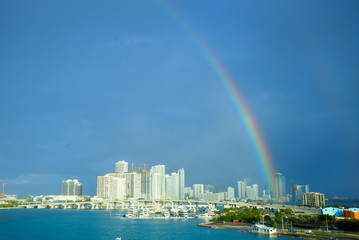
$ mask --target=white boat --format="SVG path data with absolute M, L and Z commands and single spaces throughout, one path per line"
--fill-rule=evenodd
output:
M 204 219 L 211 218 L 215 217 L 215 211 L 217 211 L 217 209 L 213 208 L 207 208 L 204 213 L 197 215 L 196 217 L 200 219 Z
M 186 207 L 182 205 L 179 207 L 178 216 L 184 218 L 188 218 L 189 216 L 189 215 L 187 207 Z
M 273 228 L 274 227 L 269 227 L 265 225 L 261 224 L 257 224 L 253 225 L 251 232 L 254 233 L 260 234 L 264 234 L 269 235 L 277 233 L 277 229 Z
M 137 211 L 136 207 L 132 206 L 130 207 L 129 207 L 128 211 L 125 216 L 125 217 L 130 218 L 138 217 L 137 216 Z
M 179 208 L 171 208 L 170 211 L 170 216 L 173 217 L 178 217 L 179 215 Z
M 163 217 L 166 218 L 170 218 L 170 214 L 169 211 L 164 211 L 163 213 Z
M 149 218 L 150 216 L 148 209 L 142 209 L 144 210 L 140 211 L 139 215 L 138 213 L 138 218 Z

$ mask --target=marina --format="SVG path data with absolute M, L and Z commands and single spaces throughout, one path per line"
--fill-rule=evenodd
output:
M 256 235 L 249 234 L 245 232 L 229 231 L 219 231 L 214 229 L 198 227 L 203 220 L 192 218 L 170 218 L 166 220 L 160 219 L 142 220 L 148 218 L 123 218 L 125 212 L 119 211 L 113 211 L 111 216 L 108 211 L 89 211 L 50 209 L 12 209 L 0 211 L 0 240 L 18 240 L 22 239 L 53 240 L 73 239 L 80 240 L 113 240 L 120 237 L 124 240 L 156 240 L 160 239 L 183 240 L 189 240 L 196 239 L 201 240 L 232 239 L 253 240 L 259 239 Z M 284 240 L 290 238 L 280 238 Z

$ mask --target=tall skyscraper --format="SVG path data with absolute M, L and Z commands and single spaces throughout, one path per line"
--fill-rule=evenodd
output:
M 227 196 L 226 200 L 230 201 L 234 201 L 235 199 L 235 192 L 233 187 L 228 187 L 227 190 Z
M 237 181 L 238 191 L 238 199 L 241 200 L 241 199 L 245 199 L 246 194 L 245 193 L 246 191 L 244 181 Z
M 245 187 L 250 186 L 251 186 L 251 182 L 249 178 L 246 178 L 243 180 Z
M 119 161 L 115 163 L 115 172 L 118 173 L 124 173 L 128 172 L 128 162 L 123 161 Z
M 291 200 L 294 202 L 302 200 L 302 195 L 309 192 L 309 185 L 302 185 L 292 184 L 291 186 L 291 190 L 290 192 L 291 196 Z
M 141 197 L 145 199 L 150 199 L 151 187 L 150 176 L 150 172 L 143 170 L 141 173 Z
M 152 167 L 151 167 L 150 171 L 151 175 L 151 179 L 152 183 L 151 182 L 152 191 L 154 191 L 154 193 L 150 195 L 157 197 L 154 199 L 165 199 L 165 165 L 157 165 Z
M 154 173 L 156 172 L 152 173 L 151 172 L 150 179 L 151 187 L 151 191 L 150 198 L 154 200 L 160 200 L 165 198 L 163 197 L 162 199 L 162 186 L 164 183 L 162 184 L 162 180 L 164 180 L 163 176 L 159 173 Z M 163 194 L 164 196 L 164 193 Z
M 274 181 L 273 192 L 272 197 L 278 201 L 282 198 L 286 196 L 286 186 L 285 177 L 280 173 L 276 173 L 274 174 L 273 175 Z
M 246 186 L 246 198 L 252 200 L 253 196 L 251 195 L 253 195 L 252 188 L 251 186 Z
M 165 176 L 166 188 L 166 198 L 169 199 L 179 199 L 179 174 L 175 173 L 170 174 L 172 175 L 167 175 Z
M 252 187 L 252 200 L 258 200 L 259 198 L 259 193 L 258 186 L 257 184 L 253 184 Z
M 130 173 L 125 173 L 124 175 L 126 179 L 126 182 L 127 196 L 131 198 L 140 198 L 141 196 L 141 174 L 136 172 L 132 172 Z
M 193 184 L 193 189 L 194 199 L 199 199 L 200 195 L 204 193 L 204 185 L 202 184 Z
M 184 200 L 185 198 L 184 187 L 185 189 L 185 172 L 183 168 L 177 171 L 178 176 L 179 188 L 179 198 L 180 200 Z
M 82 195 L 82 184 L 76 179 L 72 180 L 68 179 L 70 180 L 62 181 L 62 195 Z
M 121 174 L 112 173 L 102 176 L 98 176 L 97 187 L 97 196 L 101 198 L 113 200 L 118 200 L 125 199 L 127 194 L 126 179 L 125 177 L 121 176 Z

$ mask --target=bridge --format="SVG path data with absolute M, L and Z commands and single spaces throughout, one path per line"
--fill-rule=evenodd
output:
M 280 211 L 282 212 L 286 209 L 291 209 L 294 214 L 318 214 L 320 209 L 301 206 L 277 204 L 268 204 L 252 202 L 223 201 L 190 200 L 135 200 L 125 199 L 127 200 L 109 201 L 90 201 L 68 202 L 46 202 L 32 203 L 19 205 L 19 208 L 48 208 L 71 209 L 115 210 L 127 210 L 131 205 L 139 209 L 149 208 L 159 212 L 165 208 L 172 208 L 179 205 L 184 205 L 193 211 L 198 212 L 199 208 L 214 208 L 222 205 L 226 208 L 235 208 L 246 207 L 260 209 L 268 211 Z

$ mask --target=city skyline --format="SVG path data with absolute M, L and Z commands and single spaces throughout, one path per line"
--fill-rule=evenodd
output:
M 114 172 L 106 173 L 105 175 L 97 177 L 97 191 L 94 197 L 98 200 L 100 199 L 117 201 L 125 199 L 133 199 L 162 200 L 166 199 L 181 200 L 189 199 L 227 201 L 262 201 L 266 202 L 270 201 L 279 202 L 296 202 L 301 201 L 303 194 L 309 193 L 309 185 L 303 185 L 291 184 L 290 192 L 286 191 L 287 187 L 285 177 L 280 173 L 273 173 L 274 185 L 267 185 L 263 187 L 251 182 L 251 179 L 247 178 L 237 182 L 237 189 L 231 186 L 221 187 L 209 184 L 197 183 L 186 187 L 185 180 L 185 170 L 182 168 L 170 174 L 166 173 L 166 169 L 165 165 L 159 165 L 151 166 L 149 170 L 146 169 L 146 164 L 140 164 L 134 167 L 133 162 L 131 171 L 128 170 L 129 163 L 123 160 L 114 163 Z M 73 180 L 62 181 L 62 195 L 82 195 L 82 185 L 77 179 Z
M 105 4 L 96 1 L 76 2 L 60 1 L 52 2 L 36 1 L 5 2 L 1 7 L 0 38 L 0 113 L 0 179 L 6 183 L 5 193 L 23 195 L 54 194 L 59 192 L 58 183 L 67 179 L 80 179 L 85 194 L 96 195 L 96 177 L 112 171 L 112 163 L 120 159 L 137 164 L 152 166 L 163 164 L 170 174 L 183 167 L 186 171 L 186 186 L 200 183 L 237 188 L 237 181 L 248 179 L 262 187 L 274 180 L 273 173 L 281 173 L 285 176 L 287 194 L 293 184 L 310 186 L 310 190 L 325 193 L 327 197 L 343 197 L 358 198 L 359 112 L 358 78 L 359 6 L 358 1 L 317 1 L 313 2 L 293 1 L 192 1 L 109 1 Z M 303 187 L 293 187 L 294 194 L 303 192 Z

